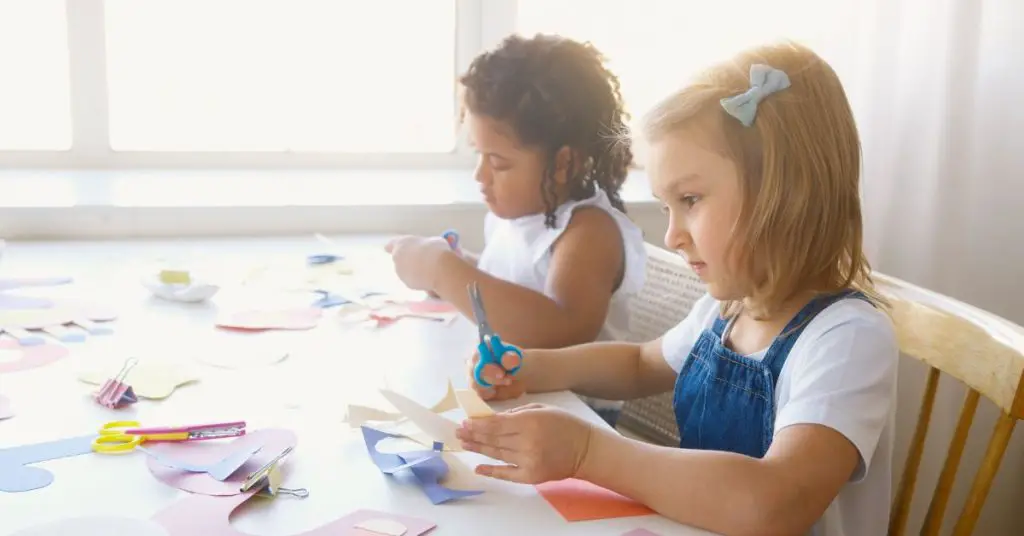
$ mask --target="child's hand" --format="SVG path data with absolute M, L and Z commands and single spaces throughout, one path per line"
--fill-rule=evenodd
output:
M 485 387 L 476 382 L 475 369 L 480 359 L 479 353 L 475 352 L 471 359 L 467 363 L 467 371 L 469 378 L 469 382 L 480 397 L 484 400 L 506 400 L 520 397 L 525 391 L 524 384 L 514 376 L 506 374 L 502 368 L 489 363 L 484 366 L 481 375 L 486 382 L 490 383 L 492 387 Z M 519 360 L 516 354 L 507 353 L 503 358 L 503 366 L 510 370 L 518 365 Z
M 483 464 L 477 467 L 476 473 L 500 479 L 532 484 L 575 477 L 587 454 L 594 426 L 564 410 L 538 404 L 530 404 L 492 416 L 465 420 L 456 433 L 464 450 L 475 452 L 506 462 L 511 465 L 495 465 Z
M 411 289 L 416 290 L 431 291 L 436 279 L 439 263 L 444 254 L 453 254 L 448 244 L 443 238 L 437 237 L 427 238 L 411 236 L 402 236 L 392 240 L 385 246 L 385 250 L 391 254 L 396 273 L 405 285 Z

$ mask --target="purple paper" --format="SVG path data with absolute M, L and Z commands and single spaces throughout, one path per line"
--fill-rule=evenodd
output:
M 0 449 L 0 491 L 9 492 L 24 492 L 46 487 L 54 481 L 54 475 L 45 469 L 28 466 L 31 464 L 61 458 L 92 453 L 92 442 L 97 436 L 93 435 L 71 438 L 54 441 Z
M 395 454 L 379 452 L 376 448 L 377 443 L 386 438 L 399 438 L 403 436 L 386 433 L 366 426 L 361 427 L 368 451 L 375 464 L 386 474 L 393 474 L 406 470 L 411 471 L 415 481 L 423 490 L 433 504 L 440 504 L 450 500 L 482 494 L 482 491 L 470 490 L 455 490 L 444 487 L 440 482 L 450 469 L 442 457 L 443 443 L 434 441 L 434 449 Z
M 171 456 L 140 447 L 141 450 L 161 464 L 169 468 L 196 473 L 206 473 L 218 481 L 225 481 L 258 452 L 264 447 L 261 443 L 251 445 L 245 445 L 239 450 L 230 453 L 223 458 L 216 462 L 207 464 L 198 464 L 174 459 Z

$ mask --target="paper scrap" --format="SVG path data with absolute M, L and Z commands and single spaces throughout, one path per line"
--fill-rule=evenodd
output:
M 236 495 L 240 493 L 241 484 L 249 474 L 260 468 L 289 447 L 294 447 L 298 440 L 294 432 L 284 429 L 261 429 L 250 432 L 227 443 L 203 441 L 195 442 L 163 442 L 145 446 L 150 453 L 147 457 L 147 465 L 151 473 L 159 480 L 173 487 L 196 494 L 216 496 Z M 203 465 L 230 464 L 226 461 L 231 455 L 252 450 L 256 445 L 263 446 L 226 478 L 218 480 L 206 472 L 195 472 L 167 467 L 160 462 L 164 459 L 171 459 L 177 464 Z
M 347 422 L 351 427 L 358 427 L 368 422 L 391 421 L 396 421 L 403 417 L 403 413 L 393 413 L 378 409 L 365 406 L 351 404 L 347 406 L 346 416 L 343 422 Z M 444 397 L 428 409 L 434 413 L 441 413 L 449 411 L 459 407 L 459 403 L 454 388 L 449 380 Z
M 407 418 L 414 423 L 417 427 L 434 441 L 442 442 L 451 450 L 461 450 L 460 443 L 456 435 L 457 426 L 455 422 L 440 415 L 408 398 L 387 389 L 382 389 L 381 394 L 397 409 Z
M 223 328 L 246 330 L 266 330 L 275 329 L 298 330 L 307 330 L 316 327 L 322 314 L 322 309 L 315 307 L 301 307 L 276 310 L 245 310 L 229 313 L 218 319 L 216 326 Z
M 440 484 L 450 469 L 443 457 L 443 445 L 439 442 L 435 442 L 432 450 L 416 451 L 396 454 L 380 452 L 375 446 L 383 439 L 400 437 L 364 426 L 362 431 L 368 452 L 376 465 L 386 474 L 393 474 L 407 470 L 411 471 L 417 482 L 434 505 L 441 504 L 451 500 L 478 495 L 484 492 L 475 490 L 454 490 Z
M 160 525 L 154 521 L 124 517 L 102 516 L 90 516 L 86 517 L 75 517 L 51 521 L 16 532 L 10 536 L 86 536 L 109 535 L 153 536 L 169 536 L 166 530 Z
M 155 452 L 147 448 L 138 447 L 156 460 L 157 462 L 166 467 L 194 473 L 206 473 L 216 480 L 223 481 L 232 475 L 251 458 L 263 448 L 262 443 L 253 443 L 246 445 L 239 445 L 235 448 L 225 448 L 226 454 L 220 459 L 212 463 L 195 463 L 175 458 L 172 454 Z
M 31 466 L 31 464 L 67 457 L 92 453 L 92 442 L 96 435 L 90 435 L 0 449 L 0 492 L 24 492 L 46 487 L 54 481 L 54 475 L 44 468 Z
M 536 485 L 539 493 L 569 522 L 650 515 L 655 513 L 652 509 L 633 500 L 584 480 L 570 478 L 564 480 L 547 482 Z
M 123 382 L 131 387 L 136 396 L 149 399 L 163 399 L 169 397 L 178 387 L 198 380 L 200 378 L 193 371 L 179 363 L 149 359 L 140 359 L 136 365 L 129 370 Z M 124 365 L 123 361 L 106 360 L 99 362 L 91 362 L 79 372 L 78 378 L 84 382 L 96 385 L 103 385 L 108 379 L 113 378 Z
M 165 284 L 178 284 L 187 285 L 191 283 L 190 273 L 185 270 L 172 270 L 164 269 L 159 272 L 158 277 L 159 281 Z
M 358 522 L 352 526 L 356 528 L 368 531 L 377 534 L 388 536 L 404 536 L 407 531 L 405 525 L 393 519 L 376 518 L 372 518 Z
M 0 359 L 0 373 L 7 373 L 28 370 L 50 364 L 68 356 L 70 352 L 66 347 L 54 344 L 45 344 L 30 346 L 22 346 L 17 341 L 7 338 L 0 338 L 0 354 L 4 354 Z M 6 359 L 5 356 L 12 356 L 12 359 Z
M 155 296 L 165 300 L 186 303 L 196 303 L 208 300 L 214 296 L 220 290 L 220 286 L 192 279 L 181 282 L 170 282 L 164 281 L 158 276 L 149 276 L 142 279 L 142 284 Z
M 461 389 L 455 391 L 456 397 L 465 414 L 470 418 L 480 418 L 495 415 L 494 411 L 478 394 L 474 389 Z

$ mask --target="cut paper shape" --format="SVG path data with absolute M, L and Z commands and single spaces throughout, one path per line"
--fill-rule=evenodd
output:
M 358 427 L 368 422 L 381 421 L 395 421 L 404 417 L 401 413 L 393 413 L 370 407 L 350 404 L 347 408 L 347 413 L 344 421 L 348 423 L 351 427 Z M 447 385 L 447 389 L 444 396 L 428 410 L 434 413 L 442 413 L 460 407 L 453 387 L 450 380 Z
M 639 528 L 628 531 L 621 536 L 660 536 L 660 535 L 647 529 L 643 528 Z
M 214 350 L 200 349 L 195 357 L 199 361 L 215 367 L 227 369 L 240 369 L 250 367 L 269 366 L 282 361 L 291 355 L 288 352 L 271 348 L 248 347 L 243 349 L 229 351 L 222 346 Z
M 256 493 L 252 491 L 228 497 L 215 497 L 200 495 L 192 495 L 176 502 L 156 514 L 152 519 L 166 530 L 168 536 L 251 536 L 234 528 L 229 521 L 231 513 Z M 399 523 L 406 529 L 402 536 L 421 536 L 435 527 L 434 523 L 423 519 L 407 516 L 402 516 L 371 510 L 359 510 L 320 527 L 293 536 L 379 536 L 381 535 L 356 526 L 371 519 L 388 519 Z
M 11 406 L 10 401 L 6 396 L 0 395 L 0 420 L 8 419 L 14 416 L 15 414 Z
M 169 536 L 167 531 L 159 524 L 152 520 L 105 516 L 90 516 L 62 519 L 48 522 L 16 532 L 12 536 L 89 536 L 112 535 L 151 536 Z
M 396 454 L 380 452 L 375 446 L 382 440 L 399 436 L 363 426 L 362 431 L 367 450 L 375 464 L 386 474 L 393 474 L 407 470 L 411 471 L 416 481 L 433 504 L 437 505 L 455 499 L 478 495 L 484 492 L 476 490 L 458 490 L 447 488 L 440 483 L 448 473 L 449 468 L 442 455 L 443 445 L 439 442 L 435 442 L 432 450 L 418 451 Z
M 250 459 L 264 447 L 261 443 L 255 443 L 250 445 L 235 446 L 234 450 L 229 449 L 225 456 L 218 460 L 211 463 L 196 463 L 177 459 L 172 455 L 156 452 L 148 448 L 138 448 L 155 459 L 160 464 L 168 468 L 194 473 L 205 473 L 218 481 L 224 481 L 237 471 Z
M 358 522 L 352 526 L 356 528 L 384 536 L 404 536 L 407 530 L 404 524 L 393 519 L 377 518 L 371 518 Z
M 459 404 L 468 418 L 480 418 L 495 415 L 495 411 L 481 398 L 475 390 L 471 389 L 462 389 L 454 391 Z
M 78 325 L 78 322 L 108 322 L 116 319 L 116 313 L 108 309 L 90 305 L 84 305 L 69 303 L 60 303 L 51 308 L 41 309 L 0 310 L 0 330 L 15 338 L 23 346 L 46 344 L 47 340 L 42 334 L 32 331 L 71 325 Z
M 0 338 L 0 373 L 7 373 L 28 370 L 47 365 L 66 357 L 71 353 L 66 347 L 54 344 L 47 344 L 28 346 L 21 346 L 17 341 L 7 338 Z M 14 356 L 14 359 L 7 359 L 6 356 Z
M 569 522 L 595 520 L 650 515 L 655 513 L 652 509 L 638 502 L 584 480 L 571 478 L 563 480 L 546 482 L 535 486 L 541 495 Z
M 248 474 L 258 470 L 286 449 L 296 445 L 297 437 L 292 431 L 284 429 L 263 429 L 250 432 L 229 442 L 223 443 L 214 441 L 153 443 L 145 448 L 149 451 L 147 466 L 155 477 L 166 484 L 192 493 L 217 496 L 236 495 L 241 494 L 240 488 Z M 204 472 L 193 472 L 168 467 L 162 464 L 161 460 L 173 459 L 176 464 L 203 465 L 219 464 L 233 454 L 253 449 L 258 445 L 263 447 L 223 480 L 218 480 Z
M 267 330 L 274 329 L 297 330 L 307 330 L 316 327 L 322 314 L 322 309 L 315 307 L 307 307 L 276 310 L 246 310 L 230 313 L 221 317 L 216 323 L 218 327 L 231 329 L 246 330 Z
M 171 395 L 178 387 L 199 380 L 198 376 L 192 371 L 180 364 L 167 361 L 140 359 L 136 365 L 130 370 L 122 381 L 126 384 L 131 386 L 134 393 L 137 397 L 152 399 L 164 399 Z M 78 376 L 79 380 L 96 385 L 102 385 L 122 368 L 125 363 L 108 360 L 98 363 L 88 363 L 86 367 L 80 370 Z
M 31 464 L 67 457 L 91 453 L 93 440 L 97 436 L 91 435 L 0 449 L 0 491 L 9 492 L 21 492 L 30 491 L 48 486 L 54 481 L 54 475 L 44 468 L 31 466 Z
M 381 389 L 381 394 L 397 409 L 433 441 L 442 442 L 448 450 L 456 451 L 461 450 L 460 443 L 456 435 L 457 424 L 408 398 L 387 389 Z
M 0 309 L 39 309 L 53 307 L 54 303 L 51 299 L 35 297 L 13 295 L 6 292 L 14 289 L 30 287 L 53 286 L 71 283 L 73 279 L 69 277 L 44 277 L 40 278 L 0 278 Z

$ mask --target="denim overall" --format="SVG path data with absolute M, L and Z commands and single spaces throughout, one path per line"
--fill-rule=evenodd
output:
M 775 388 L 778 378 L 793 345 L 813 317 L 832 304 L 847 297 L 867 298 L 857 291 L 844 291 L 839 293 L 817 297 L 801 309 L 769 347 L 763 360 L 755 360 L 732 351 L 723 344 L 723 335 L 728 322 L 719 316 L 710 330 L 704 330 L 694 346 L 676 381 L 673 404 L 681 439 L 680 448 L 729 451 L 757 458 L 763 457 L 772 441 L 775 416 Z

